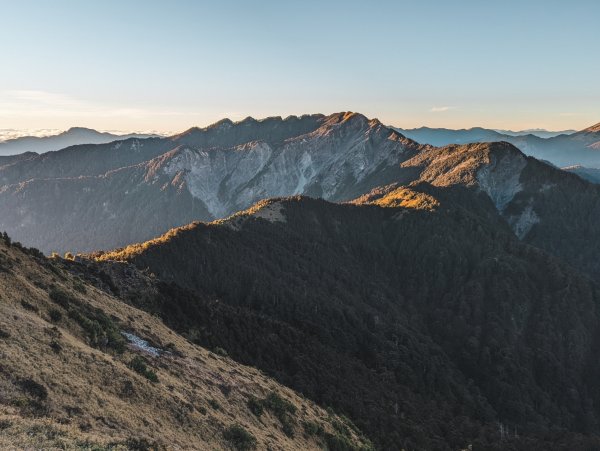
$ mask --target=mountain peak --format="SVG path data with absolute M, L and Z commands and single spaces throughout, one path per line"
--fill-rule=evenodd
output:
M 328 122 L 338 123 L 342 123 L 359 120 L 365 122 L 369 121 L 367 117 L 359 113 L 349 111 L 345 112 L 341 112 L 332 114 L 328 117 Z
M 74 126 L 76 127 L 71 127 L 63 133 L 73 133 L 84 132 L 101 133 L 96 130 L 90 128 Z
M 228 118 L 224 118 L 207 127 L 207 128 L 212 129 L 218 129 L 225 130 L 230 128 L 234 124 L 232 120 Z

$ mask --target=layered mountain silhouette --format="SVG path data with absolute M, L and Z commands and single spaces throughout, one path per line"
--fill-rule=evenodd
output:
M 464 144 L 477 142 L 504 141 L 513 144 L 526 154 L 551 163 L 560 167 L 581 165 L 600 169 L 600 142 L 600 123 L 578 132 L 571 131 L 553 136 L 530 133 L 514 133 L 498 131 L 476 127 L 476 128 L 456 130 L 440 128 L 395 129 L 405 136 L 420 143 L 441 146 L 452 144 Z
M 146 138 L 153 135 L 141 134 L 128 134 L 120 135 L 104 132 L 99 132 L 92 129 L 80 127 L 73 127 L 65 131 L 56 135 L 52 135 L 43 137 L 33 136 L 25 136 L 6 140 L 0 142 L 0 156 L 12 155 L 29 152 L 42 153 L 59 150 L 69 146 L 81 144 L 95 144 L 106 143 L 133 137 L 140 138 Z
M 563 168 L 566 171 L 574 173 L 580 176 L 580 177 L 593 183 L 600 183 L 600 169 L 589 168 L 578 165 L 574 166 L 571 166 Z
M 223 347 L 235 358 L 258 367 L 317 402 L 331 406 L 349 416 L 382 449 L 509 449 L 561 449 L 599 446 L 597 379 L 600 371 L 595 359 L 600 341 L 599 293 L 596 285 L 550 255 L 520 241 L 501 217 L 493 198 L 484 191 L 449 183 L 455 177 L 465 180 L 477 174 L 469 171 L 443 175 L 444 181 L 433 178 L 437 170 L 430 169 L 434 186 L 424 181 L 409 187 L 393 185 L 377 189 L 349 203 L 336 204 L 304 197 L 282 198 L 264 201 L 225 220 L 182 227 L 152 241 L 97 255 L 87 265 L 98 265 L 109 274 L 122 298 L 162 317 L 172 327 L 202 345 Z M 527 164 L 526 158 L 515 151 L 516 158 Z M 497 170 L 510 162 L 496 162 Z
M 369 449 L 360 429 L 381 449 L 594 449 L 600 447 L 600 369 L 596 357 L 600 348 L 600 231 L 600 186 L 591 182 L 593 169 L 560 168 L 532 157 L 531 147 L 517 148 L 507 140 L 436 146 L 417 143 L 393 129 L 357 113 L 223 121 L 167 138 L 126 139 L 104 144 L 75 145 L 56 152 L 0 157 L 0 226 L 17 240 L 46 251 L 91 253 L 50 259 L 3 238 L 6 271 L 0 273 L 16 323 L 1 324 L 22 348 L 35 349 L 34 360 L 49 359 L 26 340 L 28 323 L 40 326 L 59 311 L 62 331 L 76 337 L 67 343 L 105 350 L 118 329 L 166 349 L 169 330 L 158 329 L 157 316 L 178 334 L 172 337 L 191 354 L 205 360 L 203 346 L 259 369 L 318 404 L 350 417 L 350 421 L 305 404 L 311 414 L 290 425 L 285 402 L 269 400 L 267 391 L 246 391 L 252 396 L 234 398 L 226 417 L 215 415 L 208 433 L 222 447 L 232 418 L 264 446 Z M 545 156 L 595 158 L 594 141 L 600 131 L 595 128 L 547 139 L 527 135 L 514 137 L 527 144 L 539 139 L 556 147 L 544 147 Z M 171 379 L 178 391 L 188 367 L 145 358 L 145 370 Z M 244 411 L 244 401 L 251 412 L 269 407 L 279 432 L 272 437 Z M 156 441 L 152 427 L 142 422 L 118 430 L 121 443 L 132 429 Z M 209 370 L 236 373 L 235 386 L 243 386 L 248 368 L 233 369 L 228 360 Z M 170 405 L 172 393 L 154 390 L 147 405 Z M 169 437 L 185 446 L 184 430 L 167 421 Z M 109 349 L 113 374 L 123 372 L 123 357 Z M 51 289 L 71 293 L 67 301 L 55 301 Z M 29 378 L 39 385 L 48 386 L 42 372 Z M 100 430 L 100 419 L 84 419 Z M 28 363 L 14 372 L 33 371 Z
M 600 264 L 596 258 L 600 241 L 595 225 L 600 217 L 598 198 L 600 187 L 525 155 L 509 143 L 482 143 L 436 147 L 417 144 L 379 122 L 355 113 L 340 113 L 329 116 L 318 115 L 258 120 L 249 118 L 237 123 L 225 120 L 204 129 L 195 129 L 171 138 L 130 139 L 109 144 L 74 146 L 58 152 L 16 158 L 0 167 L 0 210 L 12 213 L 0 217 L 0 229 L 5 229 L 18 240 L 48 252 L 78 252 L 113 248 L 148 240 L 172 228 L 197 220 L 208 221 L 228 216 L 266 198 L 301 194 L 337 202 L 351 200 L 377 187 L 393 183 L 404 185 L 421 181 L 438 186 L 466 186 L 483 192 L 492 200 L 501 220 L 507 223 L 517 237 L 558 256 L 596 278 L 600 276 Z
M 541 138 L 547 138 L 554 137 L 560 135 L 569 135 L 578 131 L 573 129 L 557 131 L 550 131 L 545 129 L 539 128 L 535 128 L 533 129 L 529 129 L 516 131 L 499 129 L 495 130 L 497 132 L 506 135 L 518 136 L 529 135 L 533 135 L 537 136 Z

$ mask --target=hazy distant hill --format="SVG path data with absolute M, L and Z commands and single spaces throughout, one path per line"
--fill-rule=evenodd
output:
M 533 135 L 542 138 L 547 138 L 554 137 L 560 135 L 568 135 L 577 132 L 576 130 L 548 131 L 549 130 L 542 129 L 536 128 L 538 129 L 530 129 L 517 131 L 507 130 L 501 130 L 503 129 L 495 130 L 497 132 L 505 135 L 514 136 Z
M 59 134 L 44 137 L 28 136 L 11 139 L 0 142 L 0 156 L 5 155 L 13 155 L 21 153 L 30 152 L 42 153 L 59 150 L 69 146 L 81 144 L 101 144 L 132 137 L 141 138 L 146 138 L 152 135 L 134 134 L 118 135 L 80 127 L 74 127 Z
M 594 168 L 589 168 L 581 166 L 569 166 L 562 169 L 564 170 L 578 175 L 584 179 L 590 181 L 590 182 L 600 184 L 600 169 Z
M 514 133 L 503 133 L 488 129 L 478 128 L 455 130 L 440 128 L 436 129 L 424 127 L 415 129 L 396 129 L 405 136 L 420 143 L 441 146 L 452 144 L 462 144 L 478 142 L 504 141 L 509 142 L 528 155 L 550 162 L 555 165 L 560 167 L 578 165 L 593 167 L 600 167 L 600 128 L 600 124 L 584 130 L 553 136 L 544 135 L 538 136 L 533 132 L 529 134 Z

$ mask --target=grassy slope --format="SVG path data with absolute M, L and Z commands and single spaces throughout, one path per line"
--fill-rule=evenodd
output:
M 122 449 L 149 446 L 191 449 L 227 449 L 232 444 L 224 438 L 224 431 L 234 424 L 239 424 L 256 438 L 258 449 L 321 449 L 324 434 L 306 434 L 303 423 L 319 425 L 332 436 L 336 434 L 332 425 L 345 423 L 253 369 L 189 343 L 162 324 L 160 320 L 123 303 L 89 285 L 83 284 L 45 259 L 37 259 L 14 246 L 10 247 L 0 240 L 0 448 L 52 448 L 69 449 L 112 445 Z M 170 349 L 173 353 L 155 358 L 127 344 L 121 354 L 117 337 L 94 339 L 82 325 L 81 317 L 96 316 L 108 319 L 110 324 L 144 338 L 157 347 Z M 283 432 L 282 423 L 268 407 L 259 418 L 249 410 L 247 403 L 253 396 L 261 400 L 274 392 L 296 408 L 292 425 L 293 439 Z M 156 384 L 129 368 L 134 356 L 142 356 L 159 379 Z M 66 294 L 66 302 L 55 302 L 47 294 L 52 290 Z M 352 442 L 360 442 L 350 427 L 343 426 Z M 53 310 L 54 322 L 49 316 Z

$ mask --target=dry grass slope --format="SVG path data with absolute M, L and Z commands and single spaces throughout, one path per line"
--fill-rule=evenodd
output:
M 164 325 L 160 320 L 123 303 L 73 277 L 48 260 L 32 256 L 17 247 L 7 245 L 0 237 L 0 449 L 246 449 L 297 450 L 322 449 L 337 440 L 356 449 L 366 449 L 368 444 L 350 423 L 322 409 L 253 369 L 189 343 Z M 137 347 L 121 336 L 122 330 L 145 340 L 151 348 Z M 152 347 L 161 350 L 159 357 L 154 355 Z

